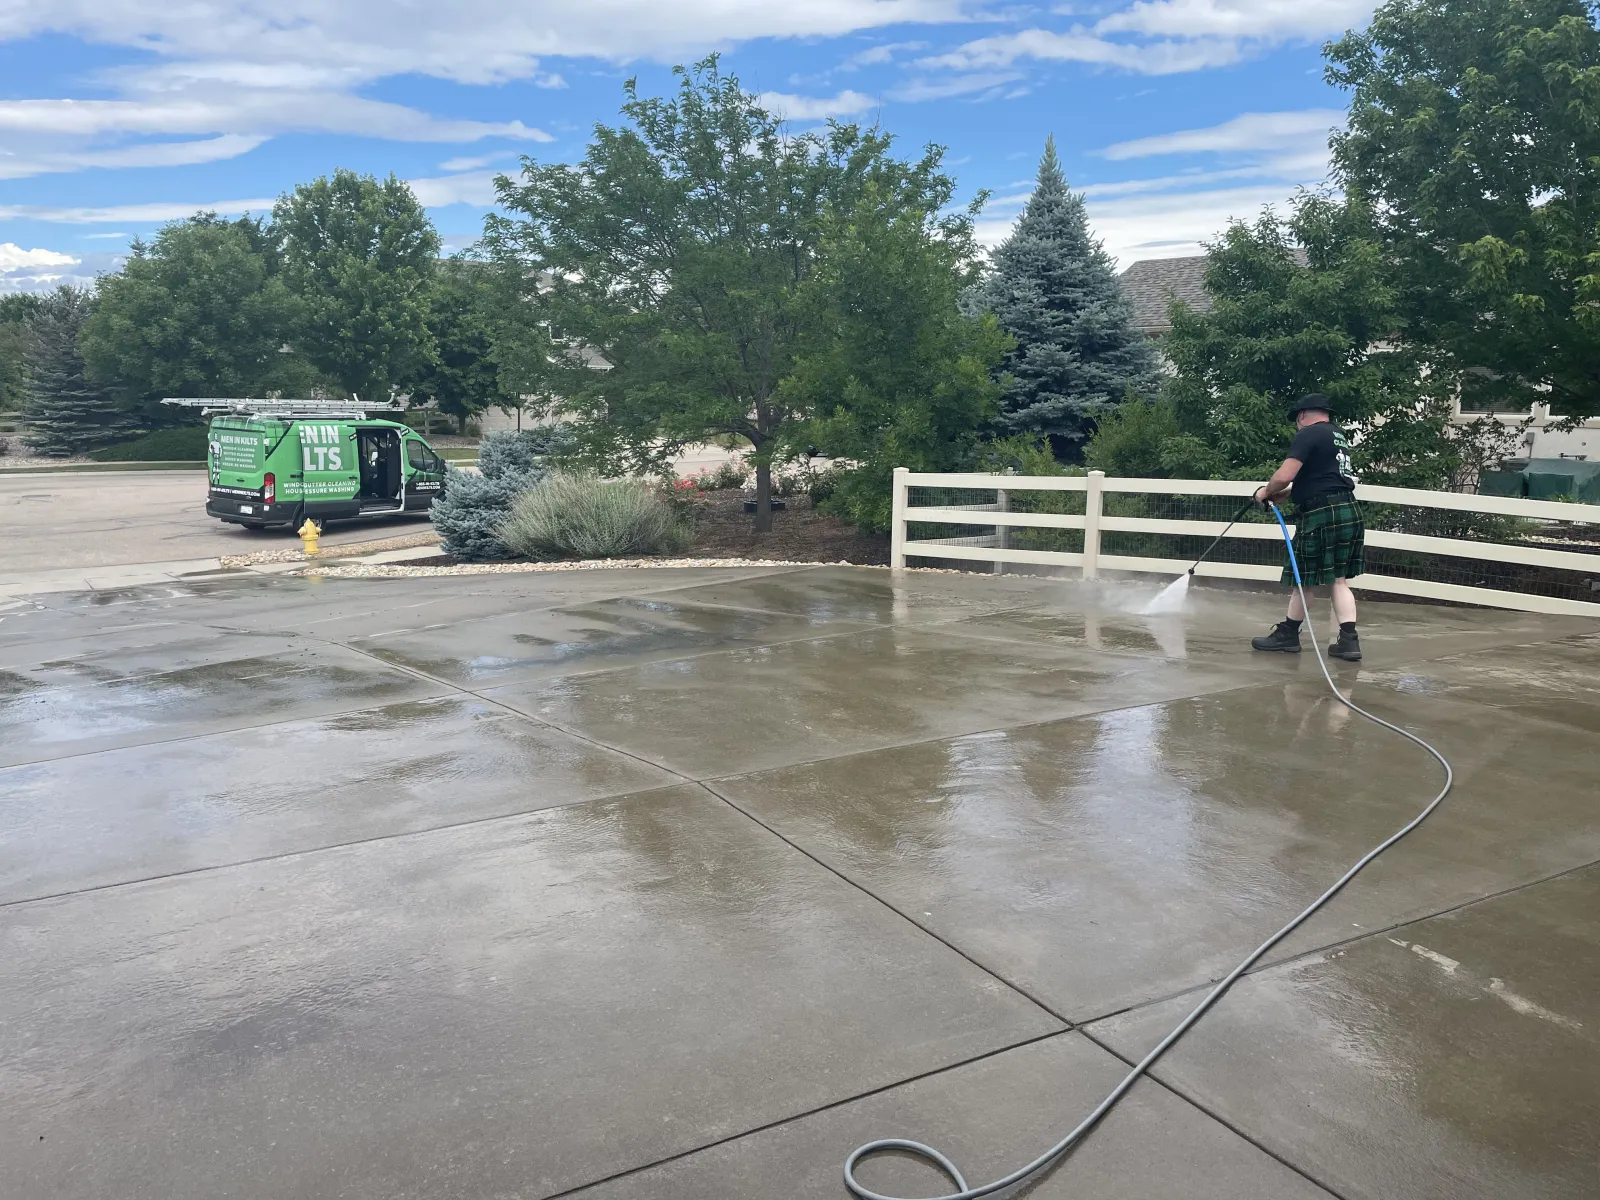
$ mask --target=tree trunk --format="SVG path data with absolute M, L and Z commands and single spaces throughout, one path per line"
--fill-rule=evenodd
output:
M 759 460 L 756 466 L 756 508 L 754 529 L 758 533 L 771 533 L 773 517 L 771 505 L 772 487 L 771 465 L 769 461 Z

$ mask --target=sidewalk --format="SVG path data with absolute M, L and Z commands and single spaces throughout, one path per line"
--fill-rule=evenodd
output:
M 291 572 L 309 565 L 305 559 L 224 566 L 221 557 L 212 557 L 99 567 L 73 568 L 19 573 L 0 581 L 0 599 L 14 599 L 31 595 L 76 591 L 104 591 L 193 580 L 197 576 L 218 575 L 232 577 L 242 574 L 271 575 Z M 341 553 L 334 547 L 313 561 L 325 564 L 354 562 L 395 563 L 438 555 L 437 544 L 367 553 Z

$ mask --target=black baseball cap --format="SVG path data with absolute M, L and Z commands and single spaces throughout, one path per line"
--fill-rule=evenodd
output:
M 1327 397 L 1319 393 L 1314 393 L 1303 396 L 1289 406 L 1288 413 L 1291 417 L 1305 411 L 1321 411 L 1331 413 L 1331 406 Z

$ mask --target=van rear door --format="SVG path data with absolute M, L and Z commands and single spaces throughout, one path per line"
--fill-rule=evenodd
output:
M 229 492 L 242 491 L 257 493 L 262 486 L 268 432 L 261 424 L 240 419 L 230 420 L 221 418 L 213 421 L 210 430 L 208 448 L 208 464 L 212 486 Z

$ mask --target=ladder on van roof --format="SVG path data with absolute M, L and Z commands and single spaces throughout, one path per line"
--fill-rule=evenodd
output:
M 203 415 L 227 414 L 251 417 L 293 420 L 300 419 L 363 419 L 373 413 L 402 413 L 406 406 L 396 401 L 377 403 L 364 402 L 354 397 L 348 400 L 221 398 L 164 398 L 161 404 L 201 409 Z

